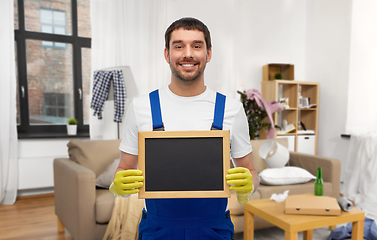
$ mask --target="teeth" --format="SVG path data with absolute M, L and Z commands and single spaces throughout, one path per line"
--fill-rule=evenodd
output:
M 182 64 L 183 67 L 193 67 L 195 65 L 193 64 Z

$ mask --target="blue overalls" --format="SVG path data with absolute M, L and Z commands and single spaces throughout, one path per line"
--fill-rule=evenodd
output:
M 139 227 L 139 239 L 152 240 L 188 240 L 211 239 L 215 240 L 234 239 L 234 227 L 231 221 L 229 210 L 225 211 L 227 207 L 227 198 L 194 198 L 180 199 L 146 199 L 146 207 L 147 211 L 143 210 L 142 217 Z M 164 130 L 161 114 L 158 90 L 150 93 L 150 100 L 152 112 L 153 126 L 153 130 Z M 222 130 L 225 106 L 225 96 L 221 94 L 217 93 L 216 100 L 214 118 L 212 129 Z

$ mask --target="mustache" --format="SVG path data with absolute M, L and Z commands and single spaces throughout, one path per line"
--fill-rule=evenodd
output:
M 179 59 L 178 63 L 197 63 L 200 62 L 194 59 L 188 58 L 184 58 L 180 60 Z

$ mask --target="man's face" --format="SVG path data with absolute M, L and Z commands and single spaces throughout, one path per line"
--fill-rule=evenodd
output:
M 207 63 L 211 60 L 211 48 L 208 52 L 207 50 L 203 32 L 196 30 L 186 30 L 181 28 L 176 30 L 171 33 L 171 37 L 169 45 L 170 50 L 165 49 L 165 59 L 170 65 L 171 70 L 174 77 L 179 80 L 187 83 L 195 81 L 203 77 L 203 73 Z

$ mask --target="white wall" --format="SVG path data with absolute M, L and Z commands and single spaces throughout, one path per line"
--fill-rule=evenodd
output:
M 237 90 L 246 90 L 250 88 L 260 89 L 260 83 L 262 79 L 262 66 L 269 63 L 290 63 L 295 65 L 295 79 L 302 81 L 312 81 L 321 83 L 320 98 L 318 153 L 322 156 L 333 157 L 341 160 L 345 159 L 348 140 L 340 139 L 340 134 L 344 132 L 346 112 L 348 76 L 351 0 L 285 0 L 281 1 L 271 0 L 232 1 L 222 0 L 214 0 L 191 2 L 178 1 L 170 0 L 168 6 L 166 19 L 170 22 L 185 16 L 197 17 L 207 24 L 211 32 L 213 43 L 213 57 L 207 68 L 205 78 L 209 87 L 222 92 L 231 97 L 238 98 Z M 57 157 L 67 157 L 67 139 L 48 139 L 44 140 L 19 140 L 20 171 L 19 180 L 19 190 L 52 187 L 53 182 L 52 165 L 53 159 Z
M 345 130 L 347 111 L 350 50 L 351 16 L 352 0 L 311 0 L 307 1 L 306 12 L 306 72 L 305 74 L 306 80 L 320 83 L 320 99 L 318 145 L 318 155 L 337 159 L 343 162 L 347 159 L 349 140 L 339 137 Z
M 67 158 L 68 156 L 67 146 L 66 145 L 70 139 L 20 139 L 18 143 L 19 171 L 18 186 L 18 196 L 27 195 L 46 192 L 42 189 L 50 189 L 54 186 L 53 179 L 53 162 L 54 158 L 61 158 L 59 157 Z
M 212 60 L 207 66 L 205 77 L 206 85 L 213 89 L 224 93 L 228 96 L 240 99 L 237 90 L 246 90 L 250 88 L 260 89 L 260 83 L 262 79 L 262 66 L 271 63 L 291 63 L 295 65 L 295 74 L 297 80 L 305 80 L 305 1 L 299 0 L 289 0 L 279 1 L 273 0 L 251 1 L 208 0 L 204 1 L 189 1 L 169 1 L 166 20 L 170 23 L 182 17 L 191 16 L 202 20 L 208 27 L 211 33 L 213 48 Z

